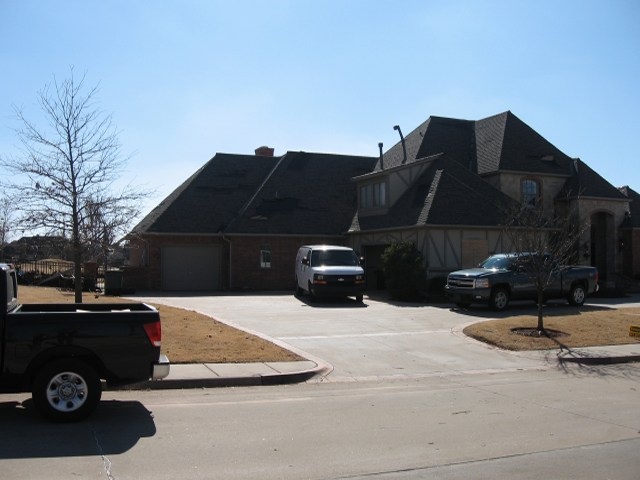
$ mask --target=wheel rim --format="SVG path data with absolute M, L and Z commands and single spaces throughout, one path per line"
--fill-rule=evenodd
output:
M 573 298 L 575 303 L 580 304 L 584 302 L 585 296 L 584 290 L 580 287 L 578 287 L 574 289 Z
M 73 372 L 61 372 L 51 379 L 47 388 L 47 400 L 51 407 L 57 411 L 64 412 L 71 412 L 80 408 L 86 402 L 88 393 L 88 387 L 86 382 L 83 377 Z
M 507 304 L 507 295 L 503 292 L 501 291 L 496 293 L 495 297 L 494 304 L 497 309 L 501 310 L 505 308 Z

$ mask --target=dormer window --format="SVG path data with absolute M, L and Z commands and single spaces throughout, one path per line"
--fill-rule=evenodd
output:
M 535 208 L 541 206 L 541 193 L 540 184 L 538 180 L 532 179 L 523 179 L 521 182 L 521 190 L 522 202 L 525 207 L 530 208 Z
M 386 182 L 375 182 L 360 186 L 360 208 L 366 209 L 375 208 L 382 208 L 386 207 Z

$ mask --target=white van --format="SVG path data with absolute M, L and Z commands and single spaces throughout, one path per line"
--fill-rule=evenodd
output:
M 364 271 L 360 264 L 359 258 L 353 249 L 344 246 L 324 245 L 309 245 L 300 247 L 296 259 L 295 275 L 296 283 L 296 296 L 301 295 L 306 292 L 312 299 L 317 296 L 355 296 L 357 302 L 362 302 L 365 285 Z

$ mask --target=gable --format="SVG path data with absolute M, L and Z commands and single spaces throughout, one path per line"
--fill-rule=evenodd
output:
M 431 163 L 400 197 L 397 202 L 388 209 L 387 213 L 379 215 L 357 215 L 352 223 L 350 231 L 359 231 L 428 225 L 493 226 L 499 225 L 503 220 L 502 215 L 514 201 L 493 187 L 446 154 L 441 154 L 431 157 Z

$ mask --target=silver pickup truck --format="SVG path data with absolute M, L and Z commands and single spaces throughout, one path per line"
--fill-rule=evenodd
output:
M 465 308 L 474 303 L 486 303 L 493 309 L 499 311 L 504 310 L 508 305 L 510 300 L 530 300 L 537 301 L 537 289 L 531 274 L 527 272 L 522 263 L 525 256 L 512 253 L 493 255 L 481 263 L 477 268 L 455 271 L 448 275 L 445 293 L 457 306 Z M 581 306 L 589 295 L 598 291 L 598 268 L 588 266 L 558 266 L 551 271 L 550 281 L 544 290 L 544 299 L 566 298 L 573 305 Z

